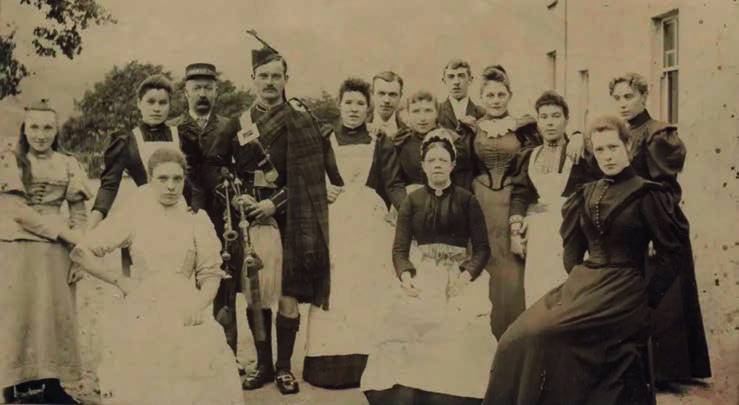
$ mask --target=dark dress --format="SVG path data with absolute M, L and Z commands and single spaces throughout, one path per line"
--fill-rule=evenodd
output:
M 511 200 L 513 161 L 517 152 L 540 145 L 542 140 L 536 129 L 536 121 L 530 117 L 514 119 L 507 116 L 499 118 L 486 117 L 478 121 L 478 130 L 473 141 L 475 162 L 480 173 L 475 179 L 472 189 L 481 204 L 487 227 L 491 250 L 491 258 L 485 269 L 491 274 L 490 281 L 489 297 L 492 304 L 491 317 L 491 331 L 499 339 L 507 328 L 525 308 L 524 283 L 524 261 L 512 253 L 510 249 L 509 220 L 508 214 Z M 494 127 L 502 120 L 512 121 L 510 125 L 505 125 L 501 128 L 492 128 L 498 133 L 487 133 L 486 122 L 492 122 Z
M 685 270 L 680 273 L 670 289 L 666 292 L 654 314 L 655 322 L 655 331 L 653 340 L 655 375 L 657 381 L 676 380 L 686 380 L 692 378 L 706 378 L 711 376 L 711 367 L 698 293 L 691 243 L 687 240 L 683 247 L 685 251 Z M 668 189 L 676 205 L 675 213 L 677 221 L 687 228 L 690 224 L 679 206 L 682 191 L 677 179 L 678 174 L 682 171 L 686 156 L 686 147 L 679 137 L 676 126 L 655 120 L 645 110 L 628 122 L 632 139 L 629 153 L 632 158 L 632 166 L 637 174 L 646 179 L 661 183 Z M 648 257 L 646 268 L 648 277 L 662 271 L 660 262 Z M 589 156 L 590 170 L 595 177 L 601 174 L 592 156 Z
M 501 338 L 493 363 L 485 404 L 599 404 L 650 403 L 641 356 L 651 329 L 651 309 L 659 303 L 653 297 L 657 297 L 667 289 L 678 273 L 684 269 L 686 253 L 683 247 L 688 238 L 688 229 L 675 218 L 676 205 L 665 187 L 636 176 L 632 168 L 628 167 L 617 175 L 587 184 L 567 200 L 563 209 L 563 221 L 561 232 L 564 244 L 564 265 L 569 274 L 567 280 L 518 317 Z M 650 240 L 656 246 L 662 271 L 647 282 L 644 273 L 644 261 Z M 589 255 L 587 260 L 582 260 L 586 250 Z
M 685 270 L 679 274 L 672 286 L 665 294 L 655 312 L 654 357 L 655 372 L 657 381 L 711 377 L 710 361 L 700 305 L 691 245 L 688 241 L 684 244 L 686 265 Z M 679 205 L 681 195 L 681 189 L 676 177 L 682 170 L 686 155 L 686 149 L 679 137 L 675 126 L 652 119 L 646 110 L 629 121 L 633 139 L 632 148 L 632 164 L 637 174 L 647 179 L 659 182 L 668 187 L 676 204 L 676 220 L 681 222 L 686 228 L 690 225 Z M 660 272 L 662 263 L 649 258 L 647 262 L 647 276 Z
M 468 271 L 474 280 L 484 274 L 482 270 L 490 255 L 482 211 L 475 197 L 469 192 L 458 186 L 451 185 L 439 193 L 427 186 L 411 192 L 403 202 L 399 211 L 392 256 L 397 277 L 407 270 L 412 273 L 415 286 L 420 290 L 418 298 L 409 298 L 403 294 L 383 322 L 383 335 L 376 348 L 370 353 L 366 369 L 362 379 L 362 388 L 371 404 L 470 404 L 479 403 L 484 391 L 487 364 L 486 353 L 492 352 L 494 343 L 489 337 L 488 326 L 485 317 L 479 317 L 481 304 L 487 301 L 487 283 L 472 282 L 458 297 L 446 297 L 445 292 L 450 278 L 458 275 L 460 271 Z M 461 370 L 470 375 L 463 377 L 458 376 Z

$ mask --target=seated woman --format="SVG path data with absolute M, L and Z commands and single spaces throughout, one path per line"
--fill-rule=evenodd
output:
M 4 388 L 4 402 L 78 403 L 61 388 L 60 381 L 69 383 L 79 380 L 81 367 L 77 339 L 77 328 L 75 298 L 76 274 L 69 259 L 70 244 L 78 242 L 81 229 L 85 229 L 87 214 L 84 202 L 92 196 L 87 186 L 87 176 L 76 159 L 60 151 L 58 137 L 58 119 L 55 111 L 45 99 L 27 108 L 15 151 L 5 147 L 0 150 L 0 255 L 2 259 L 2 290 L 0 296 L 0 387 Z M 68 215 L 62 214 L 66 202 Z
M 226 275 L 221 270 L 220 243 L 206 212 L 190 213 L 181 196 L 185 175 L 185 158 L 177 149 L 163 148 L 155 151 L 148 162 L 149 184 L 136 191 L 136 206 L 129 206 L 133 211 L 113 216 L 104 221 L 73 250 L 72 259 L 93 275 L 118 287 L 126 297 L 106 318 L 113 324 L 102 330 L 111 332 L 104 337 L 105 347 L 99 370 L 100 385 L 104 403 L 127 404 L 160 403 L 211 404 L 243 404 L 243 397 L 236 365 L 221 328 L 211 314 L 210 307 L 221 280 Z M 129 247 L 133 258 L 130 278 L 111 273 L 103 264 L 99 257 L 121 247 Z
M 493 364 L 485 404 L 595 404 L 650 403 L 641 355 L 651 329 L 650 310 L 658 304 L 653 298 L 666 290 L 686 263 L 683 245 L 688 236 L 688 229 L 675 219 L 676 206 L 668 188 L 635 175 L 628 158 L 628 133 L 622 121 L 614 117 L 604 117 L 594 121 L 588 133 L 593 153 L 605 177 L 587 184 L 570 197 L 564 205 L 561 232 L 564 244 L 564 266 L 569 275 L 562 285 L 548 293 L 520 316 L 509 328 L 500 340 Z M 646 281 L 644 274 L 644 261 L 650 240 L 656 246 L 663 271 Z M 583 260 L 586 250 L 589 258 Z
M 514 157 L 511 180 L 510 219 L 511 251 L 525 259 L 524 282 L 525 300 L 527 308 L 532 305 L 548 291 L 562 283 L 567 275 L 563 266 L 559 269 L 549 267 L 553 264 L 562 263 L 562 251 L 560 238 L 557 232 L 561 224 L 561 209 L 565 199 L 573 193 L 579 185 L 592 180 L 587 174 L 583 163 L 573 163 L 566 153 L 569 140 L 565 133 L 569 116 L 569 108 L 563 97 L 553 91 L 546 91 L 537 99 L 535 106 L 537 113 L 537 132 L 542 136 L 544 143 L 536 147 L 522 150 Z
M 455 162 L 454 134 L 445 129 L 437 129 L 428 133 L 420 147 L 423 170 L 428 181 L 404 200 L 399 211 L 393 250 L 393 263 L 404 294 L 397 301 L 384 322 L 385 335 L 370 354 L 361 386 L 371 404 L 468 404 L 479 403 L 484 393 L 486 358 L 494 349 L 495 342 L 490 337 L 486 318 L 487 280 L 469 284 L 476 279 L 489 277 L 482 271 L 490 255 L 484 219 L 480 206 L 472 194 L 458 186 L 453 185 L 450 178 Z M 471 244 L 471 256 L 467 257 L 467 246 Z

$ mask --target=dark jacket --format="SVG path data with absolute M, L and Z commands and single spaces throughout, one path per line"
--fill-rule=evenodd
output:
M 136 185 L 140 186 L 147 183 L 148 179 L 145 162 L 142 162 L 137 143 L 132 130 L 125 130 L 114 133 L 111 137 L 110 141 L 104 153 L 104 167 L 100 179 L 100 186 L 92 210 L 97 210 L 106 217 L 117 196 L 124 171 L 132 178 Z M 170 128 L 163 124 L 152 127 L 143 124 L 139 126 L 141 130 L 144 141 L 172 141 L 172 134 Z M 180 134 L 180 144 L 182 138 Z

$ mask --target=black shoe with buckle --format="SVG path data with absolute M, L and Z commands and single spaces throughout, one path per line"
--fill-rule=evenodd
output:
M 293 374 L 288 370 L 278 370 L 275 377 L 275 381 L 277 386 L 279 390 L 283 395 L 287 395 L 296 394 L 299 392 L 299 386 Z
M 271 382 L 275 378 L 274 371 L 268 369 L 263 367 L 258 367 L 254 369 L 249 371 L 248 371 L 242 380 L 242 390 L 253 390 L 261 388 L 267 383 Z

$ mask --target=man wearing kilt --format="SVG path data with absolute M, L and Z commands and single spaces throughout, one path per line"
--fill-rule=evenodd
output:
M 328 221 L 328 203 L 337 197 L 342 182 L 333 160 L 330 145 L 320 131 L 316 121 L 307 112 L 301 111 L 287 101 L 283 91 L 288 79 L 286 60 L 275 50 L 265 43 L 265 47 L 252 51 L 252 77 L 258 99 L 253 106 L 240 117 L 240 129 L 235 139 L 234 154 L 237 176 L 245 181 L 254 191 L 255 201 L 246 208 L 247 217 L 255 223 L 278 228 L 283 249 L 277 253 L 263 237 L 270 234 L 277 238 L 274 232 L 251 232 L 255 249 L 264 264 L 259 276 L 260 281 L 263 325 L 266 337 L 265 341 L 258 341 L 256 332 L 255 311 L 250 307 L 247 312 L 250 328 L 254 334 L 258 360 L 256 368 L 247 374 L 242 387 L 247 390 L 257 389 L 273 379 L 282 394 L 294 394 L 300 390 L 291 369 L 291 360 L 296 336 L 300 323 L 298 303 L 310 303 L 328 310 L 330 279 Z M 275 321 L 277 345 L 277 360 L 273 365 L 271 338 L 272 313 L 270 307 L 275 300 L 279 307 Z M 333 185 L 327 188 L 325 177 L 327 173 Z M 275 257 L 282 253 L 281 260 Z

